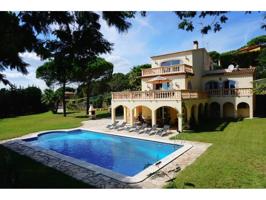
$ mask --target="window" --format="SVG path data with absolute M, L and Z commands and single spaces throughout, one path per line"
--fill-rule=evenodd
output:
M 213 89 L 218 89 L 219 87 L 219 83 L 216 81 L 210 81 L 205 84 L 205 88 L 206 90 Z
M 171 88 L 171 86 L 169 82 L 165 83 L 163 83 L 155 84 L 155 90 L 170 90 Z
M 224 80 L 223 87 L 227 89 L 236 88 L 236 81 L 230 80 L 226 80 L 225 82 Z
M 161 63 L 161 66 L 171 66 L 175 65 L 182 64 L 182 61 L 180 60 L 167 60 L 169 61 L 165 61 Z

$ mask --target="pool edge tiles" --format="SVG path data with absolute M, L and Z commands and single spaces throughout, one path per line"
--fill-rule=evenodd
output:
M 81 130 L 90 131 L 101 134 L 116 135 L 116 136 L 125 137 L 143 140 L 162 143 L 169 144 L 181 145 L 182 147 L 173 152 L 166 156 L 162 159 L 133 176 L 127 176 L 103 167 L 84 161 L 53 151 L 54 150 L 45 149 L 41 147 L 33 145 L 30 143 L 22 140 L 33 138 L 44 134 L 48 134 L 54 132 L 53 130 L 49 131 L 45 131 L 39 132 L 33 135 L 31 135 L 20 140 L 15 140 L 20 144 L 31 148 L 38 152 L 41 152 L 49 155 L 55 158 L 58 158 L 62 160 L 84 168 L 91 171 L 97 173 L 95 174 L 101 175 L 129 184 L 138 183 L 143 181 L 162 168 L 193 147 L 189 144 L 181 144 L 174 141 L 166 141 L 163 139 L 147 138 L 143 138 L 136 136 L 131 136 L 112 133 L 104 132 L 105 131 L 98 132 L 93 130 L 81 128 L 76 128 L 78 129 L 74 129 L 54 130 L 57 132 L 61 132 L 77 130 Z M 75 179 L 75 172 L 73 172 L 73 176 Z M 158 165 L 155 164 L 160 162 L 160 164 Z M 60 170 L 63 171 L 65 170 Z

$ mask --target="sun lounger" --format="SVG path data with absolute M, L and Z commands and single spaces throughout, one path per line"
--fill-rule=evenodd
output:
M 124 130 L 131 132 L 131 131 L 129 130 L 134 129 L 137 127 L 137 124 L 132 125 L 134 126 L 127 126 Z
M 147 124 L 145 123 L 143 124 L 142 124 L 141 128 L 135 131 L 138 133 L 141 134 L 145 132 L 147 127 Z
M 113 127 L 115 128 L 112 129 L 118 129 L 125 126 L 126 124 L 126 122 L 122 122 L 119 126 L 119 124 Z
M 106 126 L 106 128 L 111 129 L 118 124 L 119 121 L 116 121 L 112 124 L 110 124 Z
M 166 135 L 168 133 L 170 126 L 168 125 L 164 125 L 164 127 L 156 132 L 157 135 L 162 136 Z
M 147 134 L 151 135 L 156 133 L 155 132 L 157 131 L 157 125 L 153 125 L 152 127 L 148 129 L 143 133 Z
M 140 134 L 140 132 L 144 131 L 147 127 L 147 124 L 145 123 L 143 124 L 137 129 L 134 131 Z
M 132 131 L 137 132 L 140 130 L 141 130 L 143 125 L 139 126 L 137 124 L 136 127 L 129 130 L 129 132 L 134 132 Z
M 125 121 L 124 124 L 123 122 L 117 130 L 119 131 L 124 130 L 127 128 L 126 123 Z

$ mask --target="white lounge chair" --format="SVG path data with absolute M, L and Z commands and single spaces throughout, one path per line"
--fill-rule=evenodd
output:
M 106 128 L 111 129 L 118 124 L 119 121 L 116 121 L 112 124 L 110 124 L 106 126 Z
M 168 133 L 170 126 L 168 125 L 164 125 L 164 127 L 163 128 L 158 130 L 156 133 L 156 134 L 160 136 L 164 136 L 164 135 L 168 134 Z

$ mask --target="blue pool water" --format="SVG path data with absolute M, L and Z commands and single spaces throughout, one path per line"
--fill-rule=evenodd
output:
M 176 145 L 157 142 L 112 135 L 89 131 L 83 130 L 73 130 L 75 131 L 61 132 L 51 132 L 38 136 L 40 137 L 24 140 L 34 145 L 47 149 L 52 150 L 65 155 L 88 162 L 124 175 L 133 176 L 140 172 L 150 165 L 153 164 L 182 147 L 181 145 Z

